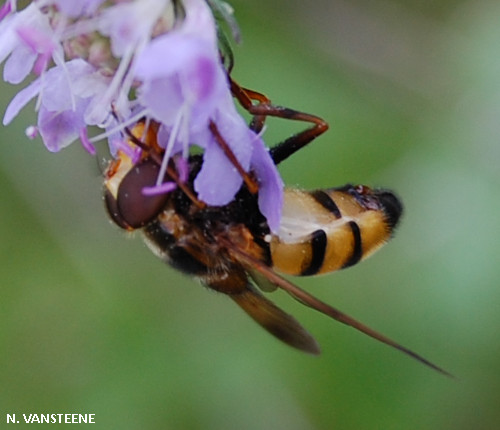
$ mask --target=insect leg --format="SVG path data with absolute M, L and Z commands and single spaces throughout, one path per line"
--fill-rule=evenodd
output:
M 282 142 L 271 148 L 270 153 L 276 165 L 278 164 L 309 143 L 328 129 L 328 124 L 322 118 L 292 109 L 280 106 L 273 105 L 270 100 L 263 94 L 243 88 L 231 79 L 231 90 L 233 95 L 246 110 L 254 116 L 250 126 L 254 131 L 259 132 L 262 128 L 266 117 L 270 116 L 312 123 L 312 127 L 304 130 L 288 138 Z M 259 104 L 253 104 L 252 100 L 256 100 Z
M 251 109 L 255 106 L 253 102 L 254 100 L 261 104 L 271 105 L 271 102 L 269 98 L 263 94 L 256 91 L 241 87 L 241 86 L 234 81 L 235 80 L 230 79 L 231 91 L 233 95 L 238 101 L 242 107 L 251 113 Z M 265 115 L 259 115 L 255 114 L 252 119 L 250 124 L 250 128 L 258 134 L 263 128 L 266 117 Z
M 258 193 L 258 184 L 256 180 L 247 172 L 243 168 L 235 155 L 223 137 L 220 133 L 215 123 L 211 120 L 209 124 L 209 128 L 220 147 L 241 176 L 247 186 L 249 191 L 253 194 Z

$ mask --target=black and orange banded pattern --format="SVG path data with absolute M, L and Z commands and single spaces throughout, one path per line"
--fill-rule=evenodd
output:
M 328 243 L 328 239 L 326 234 L 323 229 L 319 229 L 311 233 L 310 242 L 311 254 L 309 263 L 306 268 L 302 268 L 300 275 L 305 276 L 310 276 L 316 274 L 320 270 L 324 263 L 326 248 Z
M 391 191 L 374 189 L 364 186 L 354 186 L 349 184 L 341 187 L 308 192 L 288 188 L 285 192 L 284 216 L 281 230 L 272 238 L 270 247 L 274 269 L 291 275 L 306 276 L 330 272 L 354 265 L 374 252 L 391 238 L 402 212 L 402 206 L 397 197 Z
M 343 264 L 342 268 L 346 268 L 352 266 L 356 264 L 361 260 L 363 255 L 362 242 L 361 232 L 358 224 L 354 221 L 349 221 L 348 224 L 352 232 L 353 238 L 353 246 L 352 253 L 349 259 Z
M 333 214 L 337 218 L 341 218 L 342 216 L 337 204 L 335 202 L 327 192 L 323 190 L 316 190 L 311 192 L 311 196 L 322 206 Z

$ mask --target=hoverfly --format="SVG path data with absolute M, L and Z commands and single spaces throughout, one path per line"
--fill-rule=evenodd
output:
M 158 257 L 175 268 L 198 279 L 210 289 L 226 294 L 260 325 L 277 338 L 295 348 L 313 354 L 321 352 L 317 342 L 297 321 L 266 298 L 256 287 L 264 291 L 282 289 L 299 301 L 390 346 L 399 350 L 441 373 L 449 374 L 428 360 L 321 301 L 276 273 L 305 276 L 329 272 L 354 265 L 370 255 L 390 239 L 402 213 L 402 204 L 393 192 L 383 189 L 372 189 L 363 185 L 348 185 L 322 190 L 308 191 L 292 188 L 285 188 L 282 222 L 279 233 L 272 234 L 258 207 L 258 185 L 250 173 L 242 172 L 245 182 L 233 201 L 223 207 L 211 207 L 198 200 L 192 186 L 202 162 L 201 155 L 190 155 L 188 161 L 189 176 L 185 182 L 179 179 L 172 159 L 167 169 L 165 180 L 177 182 L 178 187 L 167 194 L 148 196 L 142 193 L 143 188 L 155 184 L 164 153 L 156 141 L 157 123 L 140 121 L 131 129 L 126 129 L 130 144 L 141 148 L 142 154 L 137 161 L 121 151 L 110 164 L 105 174 L 104 199 L 110 218 L 125 231 L 141 230 L 147 244 Z M 267 116 L 275 116 L 311 122 L 313 126 L 293 136 L 271 149 L 271 156 L 277 165 L 327 129 L 327 124 L 320 118 L 290 109 L 272 105 L 264 95 L 242 88 L 231 81 L 233 94 L 253 116 L 251 129 L 260 131 Z M 229 159 L 233 154 L 212 122 L 209 127 Z M 260 101 L 254 106 L 252 99 Z

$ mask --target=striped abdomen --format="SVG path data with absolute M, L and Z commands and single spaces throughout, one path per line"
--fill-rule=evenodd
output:
M 390 239 L 402 212 L 402 204 L 392 192 L 385 190 L 373 190 L 365 186 L 346 185 L 342 187 L 309 192 L 293 189 L 285 189 L 285 195 L 282 222 L 278 234 L 272 236 L 270 245 L 273 268 L 284 273 L 295 275 L 311 275 L 329 272 L 351 266 L 370 255 Z

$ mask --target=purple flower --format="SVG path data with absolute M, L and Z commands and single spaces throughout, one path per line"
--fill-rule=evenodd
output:
M 135 74 L 142 82 L 139 92 L 139 100 L 154 118 L 167 125 L 173 125 L 179 112 L 188 108 L 191 114 L 190 127 L 195 128 L 206 128 L 210 117 L 221 97 L 228 93 L 228 86 L 227 81 L 218 59 L 212 51 L 212 46 L 205 40 L 178 33 L 167 33 L 152 41 L 139 57 L 136 63 Z M 168 99 L 164 94 L 169 94 Z
M 0 7 L 0 21 L 4 19 L 3 18 L 9 14 L 10 14 L 13 9 L 13 2 L 11 1 L 6 1 L 2 7 Z
M 88 15 L 92 15 L 105 0 L 54 0 L 53 2 L 57 7 L 60 12 L 68 17 L 72 18 L 76 18 L 82 16 Z
M 94 74 L 94 68 L 82 60 L 72 60 L 61 66 L 54 67 L 46 72 L 43 77 L 38 78 L 14 97 L 8 106 L 2 123 L 6 126 L 33 97 L 40 96 L 40 106 L 38 116 L 38 129 L 46 146 L 50 151 L 55 152 L 69 145 L 80 136 L 81 130 L 91 123 L 86 120 L 85 115 L 94 97 L 101 93 L 106 86 L 106 79 Z
M 259 137 L 252 134 L 253 140 L 252 139 L 253 149 L 251 163 L 259 182 L 259 189 L 258 202 L 260 210 L 267 220 L 269 226 L 273 232 L 277 232 L 280 225 L 283 202 L 283 190 L 284 184 L 268 151 L 261 139 Z
M 48 17 L 41 12 L 35 4 L 31 4 L 19 13 L 6 15 L 0 23 L 0 33 L 1 37 L 0 50 L 0 63 L 6 60 L 4 68 L 4 81 L 15 84 L 22 82 L 28 75 L 36 64 L 38 59 L 43 59 L 36 70 L 39 74 L 53 54 L 58 54 L 62 56 L 62 50 L 54 40 L 53 31 L 50 25 Z
M 112 54 L 116 57 L 126 57 L 132 50 L 134 54 L 143 45 L 150 41 L 153 28 L 169 3 L 167 0 L 142 0 L 140 1 L 130 2 L 119 4 L 111 8 L 105 9 L 98 19 L 98 27 L 100 32 L 110 37 Z
M 273 232 L 278 230 L 280 220 L 283 183 L 261 137 L 252 132 L 235 108 L 226 72 L 221 62 L 218 48 L 217 29 L 210 7 L 205 0 L 183 0 L 177 6 L 170 0 L 123 0 L 112 2 L 101 0 L 35 0 L 22 11 L 16 12 L 16 1 L 7 2 L 0 10 L 0 62 L 4 62 L 4 81 L 20 84 L 31 72 L 38 76 L 10 101 L 2 122 L 8 125 L 32 99 L 37 98 L 38 121 L 36 129 L 30 126 L 28 135 L 35 137 L 38 131 L 47 149 L 56 152 L 79 139 L 91 155 L 98 141 L 107 137 L 111 153 L 124 148 L 132 152 L 124 129 L 143 118 L 158 123 L 157 141 L 165 150 L 156 186 L 144 191 L 149 194 L 170 192 L 177 184 L 160 181 L 170 159 L 175 155 L 179 179 L 187 180 L 187 160 L 192 144 L 204 150 L 202 168 L 193 182 L 199 199 L 213 206 L 225 205 L 231 201 L 243 184 L 242 176 L 224 152 L 210 127 L 212 123 L 244 171 L 253 172 L 259 183 L 259 206 Z M 99 126 L 104 133 L 93 137 L 88 137 L 87 126 Z

